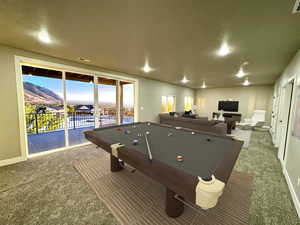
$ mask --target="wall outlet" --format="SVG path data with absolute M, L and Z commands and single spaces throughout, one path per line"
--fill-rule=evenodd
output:
M 300 178 L 298 178 L 297 185 L 298 189 L 300 186 Z

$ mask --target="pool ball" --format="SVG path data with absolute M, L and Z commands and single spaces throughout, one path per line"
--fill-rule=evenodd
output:
M 183 156 L 178 155 L 176 158 L 176 159 L 178 162 L 182 162 L 184 160 Z
M 196 132 L 191 132 L 192 135 L 196 134 L 194 133 Z
M 173 135 L 174 134 L 170 132 L 169 134 L 168 132 L 168 135 L 169 137 Z
M 125 134 L 130 134 L 130 131 L 129 130 L 125 130 Z
M 147 125 L 150 126 L 152 124 L 148 122 Z

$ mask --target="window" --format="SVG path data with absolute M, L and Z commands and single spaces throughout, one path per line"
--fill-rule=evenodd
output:
M 171 112 L 175 111 L 176 100 L 175 102 L 175 96 L 162 96 L 162 112 Z
M 190 96 L 186 96 L 184 99 L 184 110 L 187 111 L 192 110 L 193 100 L 194 99 Z

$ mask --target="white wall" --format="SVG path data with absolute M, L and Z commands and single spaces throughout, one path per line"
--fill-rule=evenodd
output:
M 2 160 L 8 160 L 21 156 L 20 142 L 17 95 L 15 63 L 15 55 L 27 57 L 70 66 L 102 72 L 106 72 L 121 76 L 130 77 L 135 78 L 139 80 L 139 95 L 138 104 L 144 108 L 142 111 L 140 106 L 139 108 L 139 121 L 157 121 L 161 108 L 161 95 L 176 95 L 177 110 L 183 111 L 184 99 L 185 96 L 194 96 L 195 92 L 194 89 L 184 87 L 153 80 L 143 78 L 122 73 L 104 70 L 94 66 L 90 66 L 70 61 L 47 56 L 0 45 L 0 94 L 1 98 L 0 123 L 0 165 Z
M 196 95 L 196 103 L 198 107 L 198 111 L 201 116 L 208 116 L 210 119 L 212 116 L 212 112 L 218 112 L 218 100 L 226 100 L 230 99 L 235 101 L 239 101 L 239 111 L 242 115 L 242 119 L 247 118 L 251 118 L 255 109 L 266 110 L 266 119 L 268 123 L 270 123 L 272 103 L 273 89 L 273 85 L 268 85 L 264 86 L 253 86 L 243 87 L 223 88 L 219 88 L 203 89 L 197 90 Z
M 290 125 L 288 129 L 288 135 L 287 144 L 286 157 L 283 163 L 283 169 L 285 173 L 293 198 L 299 216 L 300 218 L 300 205 L 299 201 L 300 197 L 300 186 L 297 185 L 298 181 L 300 178 L 300 140 L 292 135 L 292 129 L 295 122 L 296 102 L 296 96 L 300 94 L 300 53 L 299 50 L 285 70 L 282 75 L 278 80 L 275 85 L 274 95 L 280 95 L 281 98 L 283 98 L 283 90 L 285 85 L 294 77 L 295 81 L 291 111 Z M 284 137 L 284 135 L 277 135 L 280 130 L 277 126 L 276 132 L 274 133 L 275 137 L 274 138 L 280 139 Z M 284 112 L 284 104 L 279 104 L 279 116 L 280 112 Z M 281 120 L 280 115 L 276 120 Z M 281 140 L 276 140 L 274 141 L 278 142 Z

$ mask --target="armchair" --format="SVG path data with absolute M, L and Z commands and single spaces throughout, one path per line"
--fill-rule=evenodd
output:
M 250 118 L 246 118 L 244 121 L 244 122 L 237 124 L 243 126 L 258 127 L 262 127 L 265 123 L 265 115 L 266 111 L 264 110 L 255 110 L 252 117 Z

